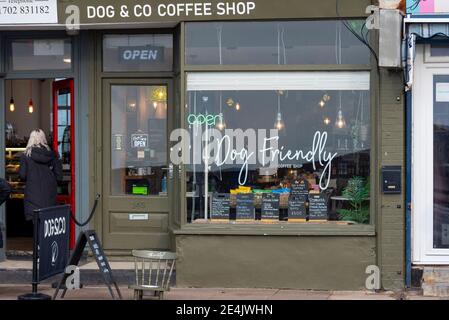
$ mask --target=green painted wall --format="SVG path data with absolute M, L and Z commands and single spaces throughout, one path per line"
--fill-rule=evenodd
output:
M 176 238 L 178 258 L 177 265 L 177 287 L 250 287 L 273 288 L 328 289 L 350 289 L 354 290 L 363 289 L 366 277 L 365 272 L 366 267 L 375 263 L 376 259 L 375 248 L 375 237 L 334 237 L 242 236 L 195 236 L 183 235 Z
M 403 179 L 402 177 L 403 193 L 399 195 L 385 195 L 381 194 L 379 198 L 377 226 L 378 238 L 379 264 L 381 267 L 382 281 L 384 288 L 391 289 L 400 289 L 404 287 L 405 275 L 405 181 L 404 177 L 405 167 L 405 107 L 403 95 L 403 76 L 401 72 L 395 72 L 382 69 L 380 79 L 381 79 L 380 92 L 380 115 L 379 132 L 380 146 L 378 158 L 380 165 L 398 165 L 402 166 Z

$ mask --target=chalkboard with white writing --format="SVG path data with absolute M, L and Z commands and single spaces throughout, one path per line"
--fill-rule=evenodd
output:
M 230 194 L 222 193 L 224 194 L 216 193 L 212 195 L 211 208 L 211 219 L 229 220 L 230 210 Z
M 292 196 L 290 196 L 288 202 L 288 218 L 291 219 L 305 219 L 307 214 L 306 207 L 306 203 L 302 197 Z
M 310 194 L 309 197 L 309 220 L 327 220 L 328 216 L 328 203 L 326 195 L 323 193 L 319 194 Z
M 237 220 L 242 219 L 255 219 L 254 194 L 250 193 L 248 194 L 237 194 L 236 199 L 236 218 Z
M 277 193 L 264 193 L 262 196 L 262 206 L 261 215 L 262 219 L 277 220 L 279 220 L 280 195 Z
M 307 201 L 309 192 L 309 183 L 304 179 L 300 179 L 293 181 L 291 185 L 291 189 L 290 196 L 299 199 L 303 200 L 304 202 Z

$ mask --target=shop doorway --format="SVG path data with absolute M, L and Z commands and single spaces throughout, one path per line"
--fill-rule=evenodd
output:
M 106 249 L 170 249 L 169 224 L 170 208 L 175 198 L 173 188 L 176 177 L 173 166 L 169 165 L 169 146 L 168 139 L 174 123 L 174 113 L 172 99 L 172 80 L 126 79 L 104 79 L 103 84 L 103 99 L 101 123 L 103 127 L 99 133 L 102 137 L 103 149 L 102 159 L 103 203 L 103 243 Z
M 74 110 L 73 79 L 21 79 L 19 80 L 5 80 L 5 160 L 5 177 L 12 187 L 12 193 L 5 206 L 6 246 L 7 253 L 11 255 L 29 253 L 32 249 L 32 223 L 26 220 L 24 214 L 24 194 L 25 182 L 20 179 L 20 158 L 26 147 L 30 132 L 37 128 L 41 128 L 46 133 L 49 146 L 58 152 L 63 164 L 64 180 L 58 184 L 58 203 L 74 205 L 75 193 L 74 185 L 75 181 L 74 172 Z M 72 225 L 72 238 L 74 235 Z
M 446 50 L 433 50 L 431 45 L 417 46 L 417 53 L 415 62 L 416 70 L 413 97 L 412 115 L 413 119 L 412 142 L 412 242 L 412 258 L 414 264 L 449 264 L 449 125 L 449 46 L 446 46 Z

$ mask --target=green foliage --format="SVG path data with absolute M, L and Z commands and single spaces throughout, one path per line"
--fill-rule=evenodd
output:
M 341 220 L 348 221 L 352 221 L 364 224 L 369 223 L 369 205 L 365 203 L 368 199 L 370 194 L 369 181 L 365 182 L 364 178 L 357 176 L 355 176 L 349 180 L 347 185 L 342 194 L 344 197 L 348 199 L 351 209 L 342 209 L 338 210 L 339 215 Z

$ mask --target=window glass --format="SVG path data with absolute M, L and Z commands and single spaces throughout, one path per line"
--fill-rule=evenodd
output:
M 369 64 L 370 55 L 368 49 L 338 21 L 301 21 L 279 22 L 195 22 L 186 24 L 186 50 L 185 59 L 187 64 L 196 65 L 248 65 L 267 64 L 271 65 L 280 64 Z M 361 30 L 364 21 L 351 19 L 350 23 L 355 30 Z
M 141 34 L 137 35 L 105 35 L 103 41 L 103 70 L 106 72 L 123 72 L 128 71 L 132 72 L 149 71 L 171 71 L 173 64 L 173 39 L 172 35 L 156 34 Z
M 12 50 L 11 66 L 14 71 L 52 70 L 67 70 L 72 68 L 72 48 L 70 39 L 16 39 L 11 42 L 11 52 Z
M 430 49 L 431 47 L 431 56 L 436 57 L 449 57 L 449 45 L 448 45 L 444 43 L 433 43 L 435 44 L 431 44 Z
M 112 117 L 111 128 L 112 133 L 111 148 L 111 195 L 133 195 L 137 196 L 158 195 L 166 195 L 167 189 L 167 179 L 166 175 L 167 159 L 166 127 L 167 123 L 167 88 L 163 86 L 137 85 L 113 85 L 111 89 L 111 113 Z
M 228 223 L 235 220 L 242 223 L 257 223 L 321 221 L 339 224 L 369 223 L 369 194 L 371 138 L 369 72 L 271 72 L 267 73 L 188 73 L 187 96 L 188 100 L 186 120 L 189 140 L 188 146 L 178 145 L 189 151 L 187 176 L 187 195 L 188 221 L 195 223 L 207 221 Z
M 433 217 L 433 249 L 449 249 L 449 202 L 447 196 L 449 189 L 449 133 L 448 129 L 449 125 L 449 105 L 447 97 L 447 89 L 449 86 L 449 75 L 434 75 L 433 78 L 435 94 L 433 100 L 433 166 L 434 170 L 433 175 L 433 192 L 434 196 Z

